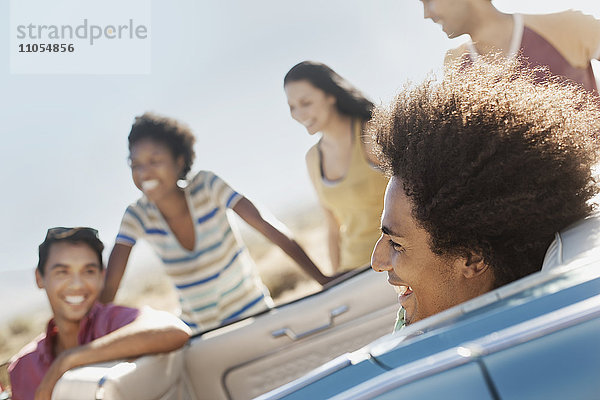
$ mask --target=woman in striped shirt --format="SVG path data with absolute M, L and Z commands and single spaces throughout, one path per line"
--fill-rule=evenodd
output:
M 245 248 L 232 230 L 226 211 L 231 209 L 290 256 L 313 278 L 322 284 L 329 281 L 294 240 L 267 222 L 252 203 L 225 183 L 220 177 L 209 171 L 199 171 L 182 189 L 177 182 L 187 177 L 194 159 L 193 146 L 195 139 L 189 128 L 171 119 L 147 113 L 136 118 L 129 136 L 130 164 L 134 185 L 144 193 L 141 198 L 126 209 L 116 241 L 108 262 L 105 286 L 100 300 L 107 303 L 113 300 L 126 267 L 131 249 L 140 238 L 145 239 L 161 259 L 179 294 L 182 318 L 195 332 L 206 330 L 267 309 L 272 305 L 268 292 L 262 283 Z

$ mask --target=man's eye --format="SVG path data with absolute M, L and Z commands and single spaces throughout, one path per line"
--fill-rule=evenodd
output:
M 395 251 L 400 252 L 404 251 L 404 250 L 403 246 L 391 240 L 389 240 L 389 243 Z

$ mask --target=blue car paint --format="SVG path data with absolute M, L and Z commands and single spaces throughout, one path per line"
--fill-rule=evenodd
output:
M 327 399 L 340 392 L 340 388 L 347 385 L 331 385 L 331 382 L 344 382 L 351 385 L 353 383 L 370 379 L 386 371 L 378 365 L 366 360 L 354 365 L 350 368 L 347 367 L 332 373 L 326 379 L 320 380 L 308 386 L 303 390 L 295 392 L 283 398 L 290 400 L 303 400 L 310 399 L 312 400 Z
M 600 399 L 600 339 L 600 319 L 595 319 L 537 339 L 484 357 L 484 362 L 502 399 Z
M 582 283 L 539 298 L 532 298 L 530 293 L 519 294 L 490 305 L 479 311 L 475 317 L 469 314 L 460 317 L 450 326 L 430 332 L 413 342 L 376 357 L 378 361 L 391 369 L 430 355 L 478 338 L 487 334 L 530 319 L 600 293 L 600 277 L 591 281 Z
M 481 371 L 480 366 L 473 362 L 461 366 L 405 385 L 374 398 L 378 400 L 395 400 L 404 398 L 409 399 L 438 399 L 451 400 L 455 399 L 460 400 L 468 399 L 489 400 L 494 400 L 494 399 L 484 378 Z
M 587 280 L 585 270 L 576 269 L 498 301 L 445 321 L 441 326 L 403 343 L 393 349 L 380 354 L 373 353 L 370 358 L 332 373 L 317 381 L 304 386 L 298 386 L 297 391 L 287 396 L 276 398 L 293 399 L 316 399 L 327 398 L 345 391 L 382 373 L 386 370 L 396 368 L 505 328 L 588 298 L 600 293 L 600 276 Z M 482 375 L 481 368 L 489 363 L 495 379 L 496 368 L 501 368 L 502 353 L 488 356 L 480 367 L 474 370 L 475 364 L 464 371 L 470 370 L 471 374 L 465 374 L 465 381 L 479 382 Z M 423 396 L 418 398 L 437 398 L 434 393 L 448 393 L 449 386 L 436 392 L 433 387 L 416 382 L 402 387 L 402 389 L 411 387 Z M 496 384 L 493 380 L 487 383 L 487 390 L 480 388 L 473 393 L 476 397 L 465 398 L 486 398 L 493 395 L 496 389 Z M 598 373 L 600 368 L 589 361 L 592 373 Z M 434 381 L 436 376 L 444 381 L 442 375 L 429 377 Z M 510 393 L 507 398 L 521 398 Z M 504 382 L 500 382 L 504 391 Z M 532 386 L 539 387 L 539 382 Z M 498 380 L 502 380 L 500 373 Z M 594 360 L 600 360 L 599 356 Z

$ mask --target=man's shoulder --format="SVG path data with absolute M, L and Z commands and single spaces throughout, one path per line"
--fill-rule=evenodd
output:
M 11 358 L 8 368 L 8 370 L 13 398 L 18 399 L 32 398 L 35 390 L 46 372 L 51 360 L 43 356 L 44 348 L 45 334 L 42 334 L 22 348 L 16 355 Z
M 22 348 L 10 359 L 8 369 L 9 373 L 12 375 L 14 370 L 16 372 L 33 364 L 37 364 L 39 362 L 41 349 L 45 342 L 46 334 L 42 333 L 33 340 L 27 344 Z

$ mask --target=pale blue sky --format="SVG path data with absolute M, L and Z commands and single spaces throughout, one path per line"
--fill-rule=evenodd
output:
M 125 206 L 140 197 L 129 176 L 126 138 L 134 116 L 149 110 L 175 117 L 189 124 L 197 136 L 195 169 L 212 169 L 226 179 L 232 186 L 277 215 L 315 201 L 304 167 L 304 152 L 316 140 L 289 117 L 281 80 L 289 68 L 305 58 L 325 62 L 353 83 L 377 103 L 389 100 L 407 79 L 418 80 L 441 66 L 444 52 L 466 39 L 448 40 L 438 25 L 422 19 L 422 6 L 418 0 L 287 0 L 223 1 L 177 0 L 151 2 L 152 73 L 148 75 L 10 75 L 8 64 L 8 0 L 0 3 L 0 54 L 1 119 L 0 180 L 3 184 L 0 218 L 5 228 L 0 234 L 0 278 L 3 286 L 0 301 L 4 308 L 14 293 L 5 287 L 19 288 L 21 294 L 35 291 L 31 272 L 37 260 L 36 249 L 49 226 L 95 226 L 110 251 Z M 549 12 L 572 7 L 600 17 L 599 1 L 498 0 L 494 3 L 504 11 Z

